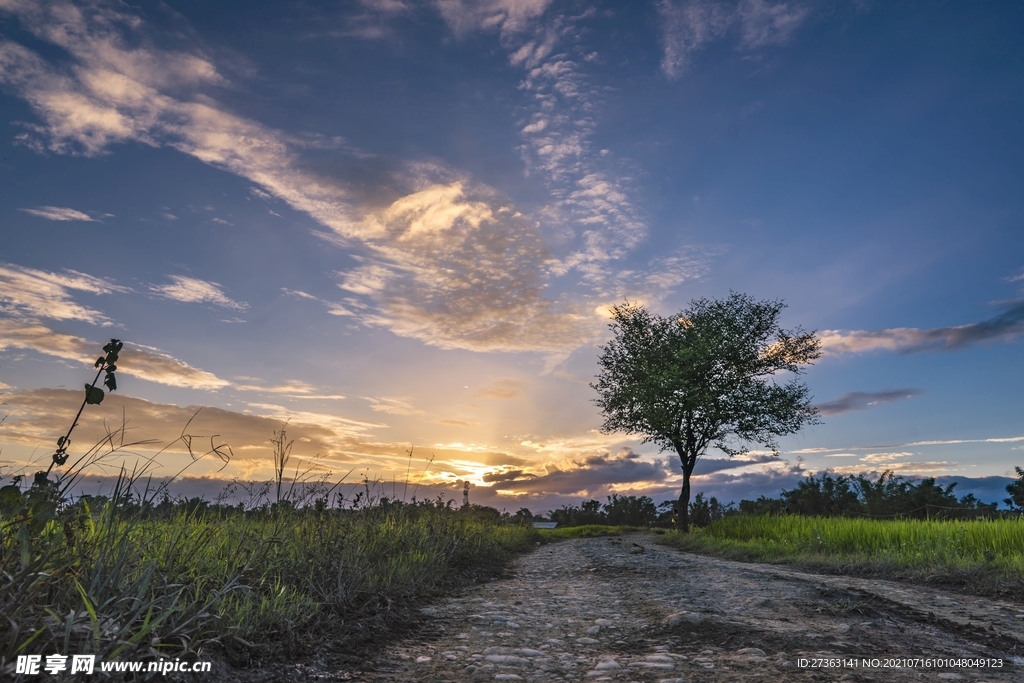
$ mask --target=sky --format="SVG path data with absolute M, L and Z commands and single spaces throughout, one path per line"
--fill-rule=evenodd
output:
M 122 338 L 117 391 L 84 412 L 69 451 L 76 458 L 114 429 L 119 448 L 92 465 L 83 481 L 102 488 L 123 463 L 175 480 L 178 492 L 215 497 L 228 481 L 267 480 L 274 470 L 270 440 L 283 428 L 293 442 L 289 471 L 356 485 L 365 478 L 386 495 L 460 498 L 468 480 L 471 502 L 538 511 L 614 494 L 675 498 L 682 479 L 677 459 L 631 434 L 603 434 L 593 388 L 611 306 L 629 300 L 669 316 L 699 297 L 722 298 L 734 291 L 787 303 L 781 324 L 817 332 L 825 354 L 803 375 L 823 420 L 781 440 L 777 457 L 757 446 L 738 459 L 711 450 L 697 467 L 692 489 L 727 501 L 779 493 L 811 473 L 928 475 L 994 502 L 1024 460 L 1024 169 L 1024 6 L 1017 2 L 685 0 L 571 2 L 555 0 L 419 0 L 156 2 L 0 0 L 0 477 L 47 466 L 56 439 L 70 424 L 104 342 Z

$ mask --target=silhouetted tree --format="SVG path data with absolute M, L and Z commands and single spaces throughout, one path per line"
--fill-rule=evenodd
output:
M 595 401 L 604 415 L 602 431 L 643 435 L 643 441 L 677 453 L 684 473 L 677 509 L 679 529 L 689 530 L 690 477 L 698 460 L 711 445 L 730 455 L 746 452 L 746 448 L 729 446 L 728 440 L 759 443 L 777 452 L 776 437 L 797 432 L 804 424 L 815 421 L 816 410 L 811 404 L 807 387 L 794 378 L 783 385 L 776 380 L 782 371 L 798 375 L 804 366 L 820 356 L 819 342 L 812 332 L 782 330 L 777 321 L 785 304 L 777 301 L 757 301 L 746 295 L 733 293 L 725 300 L 698 299 L 677 315 L 665 318 L 652 314 L 641 306 L 628 303 L 613 307 L 611 328 L 615 337 L 603 348 L 599 360 L 601 371 L 593 387 L 600 395 Z
M 811 476 L 798 483 L 794 489 L 782 492 L 781 498 L 786 504 L 787 513 L 821 516 L 839 516 L 860 514 L 862 506 L 851 478 L 844 476 L 833 477 L 826 473 L 819 479 Z
M 652 499 L 646 496 L 620 496 L 614 493 L 602 507 L 608 524 L 627 526 L 650 526 L 657 520 L 657 509 Z
M 1019 479 L 1006 486 L 1006 490 L 1011 496 L 1004 501 L 1007 505 L 1011 505 L 1019 509 L 1024 509 L 1024 470 L 1020 467 L 1014 467 Z
M 690 524 L 697 527 L 705 527 L 716 521 L 721 519 L 728 513 L 734 510 L 733 502 L 728 505 L 721 504 L 714 495 L 709 499 L 705 499 L 703 493 L 698 493 L 690 505 Z

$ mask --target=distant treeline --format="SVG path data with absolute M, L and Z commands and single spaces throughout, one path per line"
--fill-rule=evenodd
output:
M 809 476 L 790 490 L 783 490 L 778 498 L 759 497 L 755 500 L 741 500 L 738 506 L 734 503 L 723 504 L 715 497 L 706 498 L 699 492 L 690 504 L 690 523 L 701 528 L 728 515 L 800 515 L 809 516 L 922 519 L 970 519 L 1019 514 L 1024 508 L 1024 470 L 1016 468 L 1020 479 L 1006 488 L 1011 497 L 1004 501 L 1012 510 L 999 512 L 997 503 L 985 503 L 970 493 L 958 498 L 955 492 L 956 482 L 943 487 L 930 477 L 918 481 L 907 479 L 885 470 L 875 481 L 862 475 L 853 476 L 824 474 L 817 477 Z M 596 524 L 636 526 L 672 526 L 676 501 L 671 500 L 658 504 L 646 496 L 624 496 L 612 495 L 604 505 L 596 500 L 583 501 L 579 506 L 566 505 L 550 513 L 550 520 L 565 526 Z M 520 519 L 544 519 L 523 508 L 515 516 Z
M 809 476 L 791 490 L 783 491 L 779 498 L 775 499 L 762 496 L 756 500 L 742 500 L 739 506 L 739 513 L 752 515 L 775 514 L 793 514 L 813 516 L 930 519 L 968 519 L 999 516 L 998 504 L 981 502 L 971 493 L 959 498 L 955 494 L 955 482 L 944 487 L 936 483 L 935 478 L 924 478 L 918 482 L 897 476 L 891 471 L 885 471 L 875 481 L 863 476 L 835 476 L 825 473 L 819 477 Z

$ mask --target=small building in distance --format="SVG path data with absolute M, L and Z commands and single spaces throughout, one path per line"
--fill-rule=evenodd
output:
M 558 522 L 532 522 L 533 528 L 542 529 L 553 529 L 557 527 Z

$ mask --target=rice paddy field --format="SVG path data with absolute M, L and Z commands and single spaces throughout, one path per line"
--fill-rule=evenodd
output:
M 726 517 L 689 534 L 670 533 L 661 537 L 661 542 L 683 549 L 747 561 L 795 564 L 840 573 L 867 575 L 955 586 L 974 593 L 1024 596 L 1024 517 L 966 521 L 912 520 L 876 520 L 863 518 L 735 515 Z

